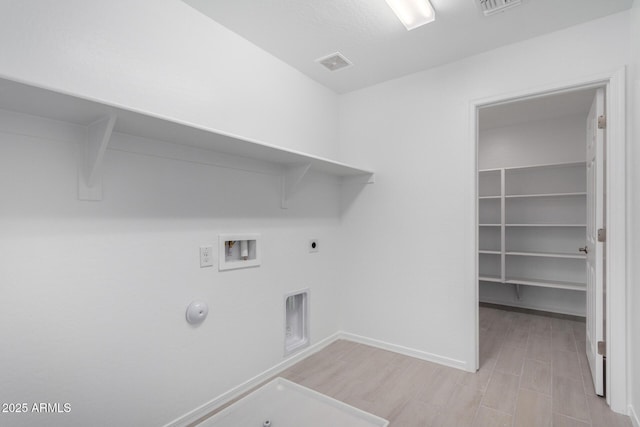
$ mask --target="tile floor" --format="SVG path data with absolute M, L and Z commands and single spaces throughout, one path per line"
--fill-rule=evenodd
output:
M 476 373 L 469 373 L 387 351 L 343 340 L 334 343 L 283 372 L 281 376 L 389 420 L 390 427 L 463 426 L 556 426 L 631 427 L 629 417 L 613 413 L 600 397 L 595 396 L 584 350 L 585 342 L 584 323 L 575 321 L 480 307 L 480 370 Z

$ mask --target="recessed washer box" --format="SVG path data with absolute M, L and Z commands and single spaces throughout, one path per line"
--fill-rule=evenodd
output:
M 243 268 L 256 267 L 261 264 L 261 243 L 260 234 L 254 233 L 244 233 L 240 234 L 223 234 L 219 235 L 219 271 Z

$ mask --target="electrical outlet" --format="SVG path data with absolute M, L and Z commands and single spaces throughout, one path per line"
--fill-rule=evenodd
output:
M 213 266 L 212 246 L 203 246 L 205 247 L 200 247 L 200 266 L 201 268 L 205 267 L 209 267 Z
M 319 251 L 319 240 L 317 239 L 310 239 L 309 242 L 309 252 L 311 253 L 315 253 Z

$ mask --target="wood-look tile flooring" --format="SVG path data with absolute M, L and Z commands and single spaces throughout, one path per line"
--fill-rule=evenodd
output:
M 602 398 L 595 395 L 585 353 L 585 323 L 575 321 L 480 307 L 480 370 L 476 373 L 466 372 L 364 345 L 342 340 L 335 342 L 283 372 L 281 376 L 389 420 L 391 427 L 464 426 L 556 426 L 631 427 L 630 418 L 612 412 Z

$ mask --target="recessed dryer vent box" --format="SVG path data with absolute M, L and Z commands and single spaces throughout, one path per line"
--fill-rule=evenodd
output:
M 259 266 L 261 262 L 260 253 L 260 234 L 223 234 L 219 236 L 219 271 Z
M 308 300 L 309 290 L 302 290 L 285 295 L 285 357 L 309 345 L 309 331 Z

